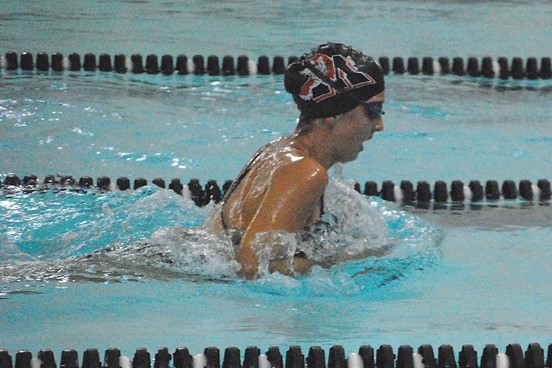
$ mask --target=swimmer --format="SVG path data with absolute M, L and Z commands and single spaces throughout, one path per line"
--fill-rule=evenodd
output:
M 245 166 L 227 191 L 221 203 L 206 222 L 206 228 L 217 233 L 233 231 L 236 248 L 236 259 L 241 265 L 241 275 L 249 280 L 257 277 L 259 266 L 256 239 L 257 234 L 273 231 L 296 233 L 319 221 L 323 212 L 323 195 L 328 182 L 328 170 L 335 164 L 353 161 L 363 149 L 363 143 L 371 139 L 374 133 L 383 130 L 384 77 L 381 68 L 370 58 L 358 51 L 339 43 L 327 43 L 320 46 L 287 67 L 284 77 L 285 89 L 291 94 L 300 112 L 299 121 L 293 134 L 276 139 L 260 149 Z M 287 274 L 308 273 L 313 263 L 298 251 L 291 261 L 283 262 L 281 249 L 274 251 L 268 271 Z

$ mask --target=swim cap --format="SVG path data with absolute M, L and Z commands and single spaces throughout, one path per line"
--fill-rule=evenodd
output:
M 284 81 L 285 88 L 293 97 L 303 118 L 322 118 L 340 115 L 353 109 L 359 105 L 359 101 L 364 101 L 384 91 L 384 79 L 382 70 L 372 58 L 365 56 L 361 52 L 339 43 L 326 43 L 313 50 L 311 54 L 306 54 L 297 61 L 289 65 L 285 72 Z

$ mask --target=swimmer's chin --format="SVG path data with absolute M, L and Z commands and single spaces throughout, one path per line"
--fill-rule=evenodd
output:
M 351 162 L 356 160 L 358 157 L 360 153 L 363 149 L 362 146 L 357 152 L 353 153 L 351 153 L 350 157 L 348 157 L 344 158 L 339 161 L 338 162 L 343 164 Z

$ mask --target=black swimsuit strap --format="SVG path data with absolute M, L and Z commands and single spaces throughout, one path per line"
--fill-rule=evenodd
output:
M 221 222 L 224 230 L 229 229 L 224 218 L 223 210 L 226 203 L 231 195 L 237 187 L 245 177 L 251 170 L 254 162 L 261 154 L 266 146 L 261 147 L 255 154 L 246 164 L 242 170 L 238 175 L 226 192 L 221 202 L 222 203 L 221 210 Z

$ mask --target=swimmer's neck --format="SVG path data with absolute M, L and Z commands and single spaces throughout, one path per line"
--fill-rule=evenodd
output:
M 312 158 L 325 168 L 327 172 L 336 162 L 333 158 L 332 151 L 332 142 L 328 139 L 328 135 L 320 134 L 319 135 L 316 130 L 306 133 L 302 133 L 299 131 L 294 132 L 291 137 L 292 141 L 291 146 L 304 153 L 306 157 Z

